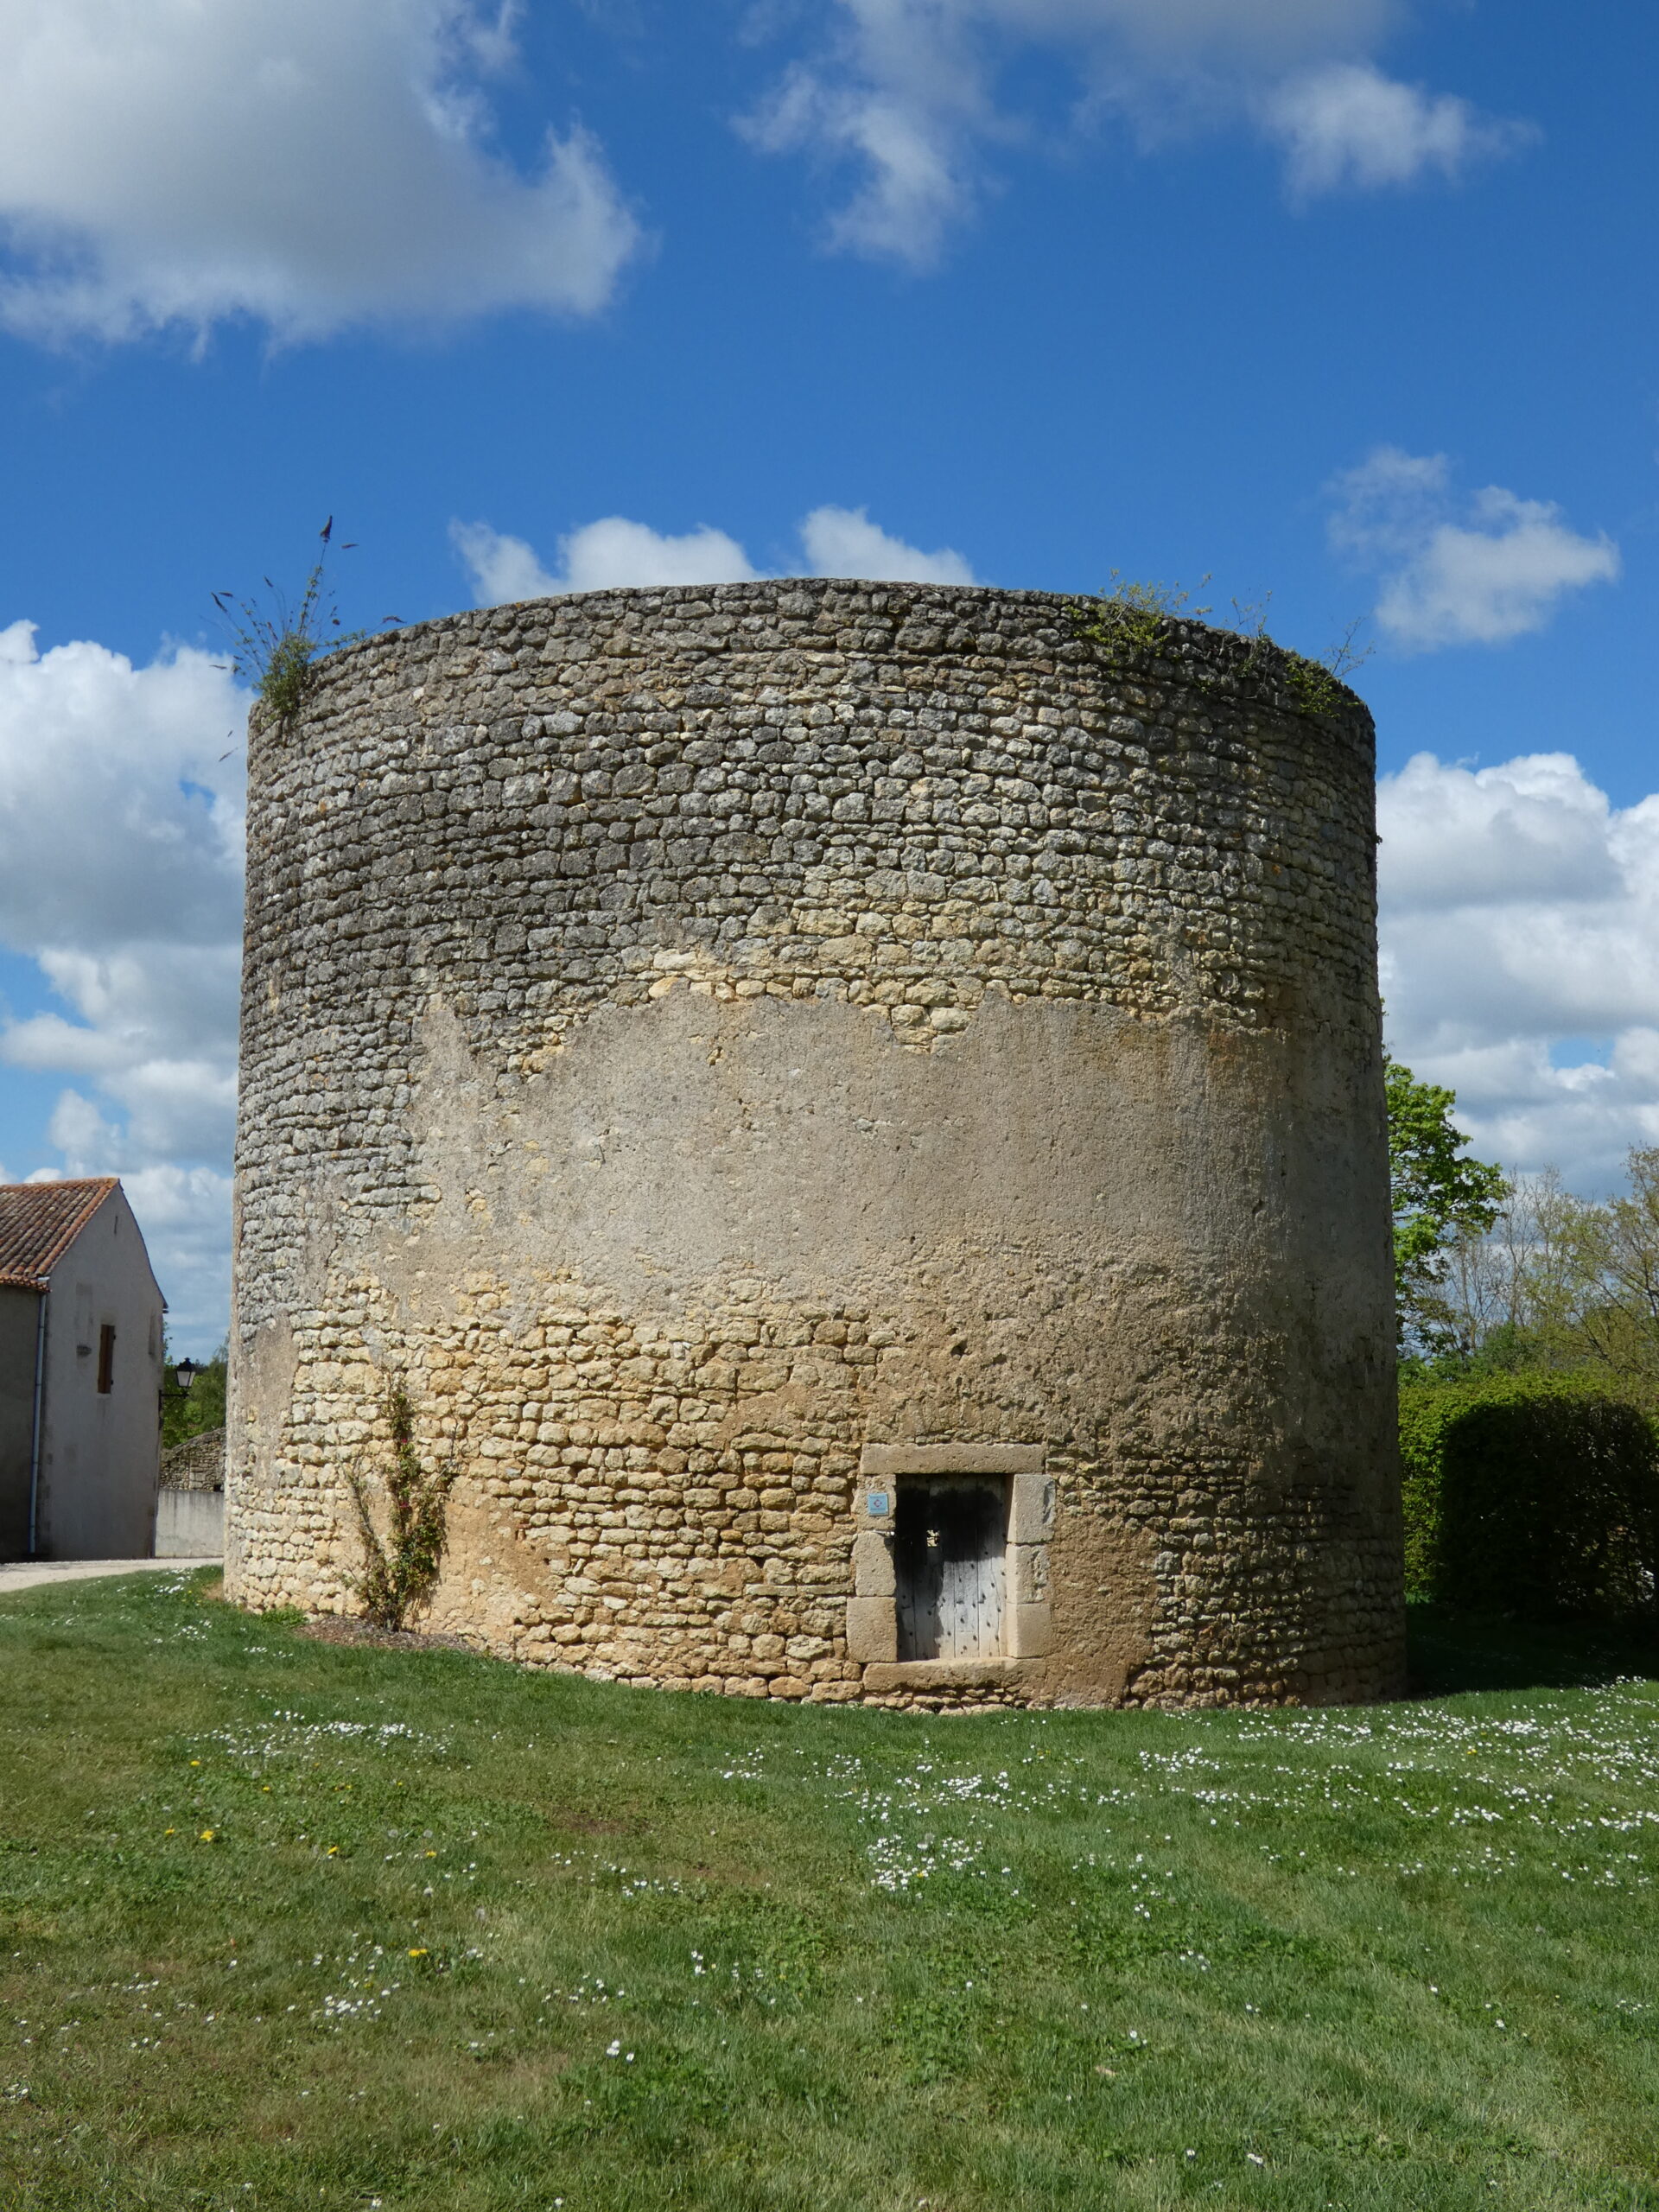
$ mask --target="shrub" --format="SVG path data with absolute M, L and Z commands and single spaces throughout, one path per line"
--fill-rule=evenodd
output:
M 1655 1612 L 1659 1554 L 1659 1439 L 1644 1413 L 1586 1378 L 1520 1372 L 1452 1382 L 1407 1381 L 1400 1393 L 1400 1429 L 1405 1512 L 1407 1585 L 1409 1594 L 1472 1607 L 1516 1612 L 1623 1618 Z
M 424 1605 L 436 1583 L 447 1541 L 447 1499 L 460 1470 L 454 1448 L 435 1468 L 423 1467 L 415 1439 L 413 1408 L 404 1383 L 395 1381 L 385 1390 L 382 1411 L 391 1432 L 392 1463 L 382 1479 L 388 1506 L 386 1535 L 378 1531 L 369 1502 L 369 1482 L 360 1469 L 353 1469 L 346 1476 L 365 1554 L 365 1567 L 351 1585 L 361 1600 L 365 1618 L 377 1627 L 402 1630 L 410 1612 Z

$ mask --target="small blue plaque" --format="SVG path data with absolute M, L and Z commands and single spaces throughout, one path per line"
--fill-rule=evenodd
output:
M 886 1516 L 890 1510 L 890 1498 L 887 1493 L 881 1491 L 873 1491 L 867 1494 L 867 1513 L 872 1516 Z

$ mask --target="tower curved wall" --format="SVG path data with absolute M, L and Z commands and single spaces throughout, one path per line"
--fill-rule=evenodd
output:
M 384 1465 L 385 1384 L 404 1380 L 426 1454 L 461 1461 L 433 1623 L 523 1658 L 629 1681 L 810 1699 L 1334 1702 L 1400 1688 L 1402 1629 L 1385 1127 L 1376 971 L 1372 728 L 1357 700 L 1310 715 L 1277 651 L 1179 622 L 1149 660 L 1090 643 L 1060 598 L 982 588 L 792 582 L 593 594 L 465 614 L 330 657 L 300 718 L 252 733 L 226 1580 L 243 1603 L 349 1611 L 359 1559 L 347 1477 Z M 1001 1496 L 995 1616 L 976 1645 L 916 1641 L 900 1516 L 952 1482 Z

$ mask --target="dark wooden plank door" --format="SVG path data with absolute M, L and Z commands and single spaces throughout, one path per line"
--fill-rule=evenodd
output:
M 904 1659 L 971 1659 L 1000 1656 L 1005 1649 L 1007 1504 L 1006 1485 L 992 1478 L 945 1478 L 900 1484 L 896 1503 L 895 1560 L 899 1658 Z

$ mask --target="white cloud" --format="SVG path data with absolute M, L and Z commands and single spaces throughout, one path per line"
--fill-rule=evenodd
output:
M 1475 162 L 1517 149 L 1535 134 L 1527 126 L 1481 116 L 1466 100 L 1389 79 L 1370 63 L 1334 62 L 1294 75 L 1267 97 L 1261 108 L 1265 126 L 1287 149 L 1288 181 L 1294 194 L 1305 198 L 1343 188 L 1371 189 L 1405 185 L 1433 173 L 1453 181 Z
M 455 521 L 450 526 L 450 540 L 472 580 L 477 606 L 493 606 L 551 595 L 562 588 L 559 581 L 547 573 L 532 548 L 523 539 L 498 532 L 484 523 L 465 524 Z
M 143 670 L 98 644 L 76 641 L 39 653 L 33 624 L 20 620 L 0 631 L 0 938 L 22 950 L 48 944 L 87 949 L 152 930 L 158 912 L 167 915 L 168 936 L 194 944 L 221 941 L 238 914 L 244 695 L 214 656 L 188 647 L 168 652 Z
M 1451 1085 L 1481 1154 L 1529 1171 L 1554 1163 L 1580 1188 L 1607 1185 L 1630 1144 L 1659 1142 L 1659 795 L 1618 810 L 1569 753 L 1527 756 L 1481 770 L 1446 764 L 1425 753 L 1378 785 L 1383 983 L 1394 1050 L 1421 1075 Z
M 1010 64 L 1033 53 L 1057 57 L 1072 78 L 1075 118 L 1124 117 L 1146 137 L 1244 119 L 1285 149 L 1292 188 L 1300 198 L 1343 185 L 1370 189 L 1430 174 L 1455 178 L 1477 158 L 1517 146 L 1530 132 L 1481 117 L 1464 100 L 1394 82 L 1377 70 L 1369 55 L 1404 11 L 1386 0 L 834 0 L 827 37 L 816 56 L 794 62 L 741 128 L 763 151 L 804 151 L 831 164 L 852 162 L 860 180 L 829 226 L 832 246 L 921 265 L 930 261 L 982 192 L 986 149 L 1032 134 L 998 98 Z
M 865 509 L 849 510 L 826 505 L 810 512 L 801 524 L 801 538 L 813 575 L 883 581 L 969 584 L 976 582 L 971 569 L 960 555 L 947 547 L 928 554 L 896 538 L 869 521 Z
M 480 0 L 0 0 L 0 233 L 10 250 L 10 271 L 0 282 L 0 321 L 30 337 L 120 339 L 174 323 L 200 332 L 227 315 L 257 318 L 285 339 L 309 338 L 361 321 L 442 321 L 517 307 L 588 315 L 603 307 L 640 238 L 594 141 L 579 127 L 549 131 L 534 172 L 524 175 L 493 149 L 483 83 L 511 60 L 512 8 Z
M 755 575 L 740 545 L 723 532 L 706 526 L 679 536 L 661 533 L 621 517 L 609 517 L 586 525 L 558 539 L 558 569 L 550 573 L 526 541 L 498 532 L 484 523 L 451 524 L 451 539 L 473 581 L 477 605 L 492 605 L 568 593 L 639 586 L 752 581 Z
M 1459 644 L 1500 644 L 1546 626 L 1565 594 L 1620 575 L 1619 550 L 1604 532 L 1591 538 L 1572 531 L 1554 503 L 1525 499 L 1499 486 L 1486 486 L 1459 504 L 1452 493 L 1446 455 L 1415 456 L 1383 446 L 1330 487 L 1337 503 L 1330 524 L 1332 544 L 1383 576 L 1376 618 L 1386 634 L 1407 649 L 1427 650 Z
M 679 536 L 660 533 L 640 523 L 613 516 L 586 525 L 558 539 L 558 567 L 549 572 L 530 544 L 480 523 L 451 524 L 451 539 L 471 577 L 476 605 L 486 606 L 580 591 L 633 587 L 748 582 L 762 577 L 740 543 L 724 532 L 705 526 Z M 893 537 L 869 520 L 866 511 L 825 505 L 812 511 L 799 525 L 806 574 L 872 580 L 972 583 L 973 571 L 959 554 L 947 548 L 928 553 Z
M 169 650 L 145 668 L 84 640 L 38 652 L 32 625 L 20 621 L 0 632 L 0 944 L 34 958 L 63 1011 L 38 1012 L 0 1025 L 0 1064 L 73 1077 L 54 1109 L 49 1134 L 68 1173 L 120 1173 L 144 1230 L 163 1290 L 195 1350 L 223 1332 L 227 1307 L 229 1163 L 233 1126 L 241 899 L 244 694 L 212 656 L 189 648 Z

